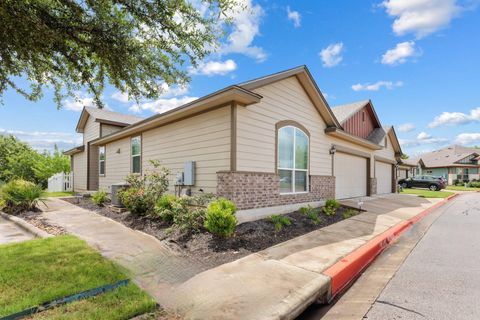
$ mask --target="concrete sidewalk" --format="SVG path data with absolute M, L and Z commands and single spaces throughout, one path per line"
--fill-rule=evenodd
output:
M 42 206 L 43 216 L 51 223 L 63 227 L 66 231 L 83 239 L 96 248 L 106 257 L 116 262 L 131 272 L 133 278 L 141 287 L 152 295 L 161 306 L 171 306 L 171 289 L 205 269 L 200 268 L 198 264 L 186 260 L 156 238 L 146 234 L 129 228 L 113 220 L 56 198 L 49 198 L 46 206 Z
M 387 195 L 364 199 L 363 207 L 367 212 L 283 243 L 236 261 L 202 272 L 174 289 L 176 310 L 187 319 L 293 319 L 306 307 L 317 299 L 324 300 L 329 293 L 330 277 L 324 275 L 323 271 L 370 240 L 392 227 L 418 214 L 442 199 L 426 199 L 405 195 Z M 344 201 L 345 205 L 357 207 L 357 200 Z
M 15 223 L 4 218 L 0 216 L 0 244 L 5 244 L 19 242 L 34 239 L 35 237 L 34 235 L 19 227 Z

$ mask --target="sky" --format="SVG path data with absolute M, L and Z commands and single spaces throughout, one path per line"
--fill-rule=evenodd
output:
M 147 117 L 170 109 L 227 86 L 301 65 L 307 65 L 331 107 L 370 98 L 383 125 L 394 125 L 404 152 L 412 157 L 452 144 L 480 145 L 480 0 L 457 1 L 453 0 L 317 1 L 285 1 L 241 0 L 246 10 L 235 14 L 228 34 L 222 41 L 218 50 L 202 62 L 196 69 L 185 65 L 192 79 L 187 87 L 164 86 L 165 94 L 157 100 L 143 101 L 137 104 L 128 100 L 128 96 L 108 85 L 103 95 L 104 103 L 114 111 Z M 39 151 L 51 150 L 55 144 L 65 150 L 81 143 L 81 137 L 74 131 L 83 105 L 91 106 L 94 100 L 84 92 L 78 92 L 78 99 L 65 99 L 59 111 L 53 101 L 52 92 L 46 91 L 40 101 L 30 102 L 11 90 L 3 93 L 0 109 L 0 134 L 13 134 Z M 17 79 L 20 85 L 27 84 L 23 79 Z

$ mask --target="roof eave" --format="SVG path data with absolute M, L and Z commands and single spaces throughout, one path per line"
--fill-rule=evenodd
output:
M 325 129 L 325 133 L 331 136 L 337 137 L 337 138 L 357 144 L 372 150 L 381 150 L 382 146 L 375 144 L 368 140 L 359 137 L 348 133 L 338 128 L 334 127 L 330 127 Z
M 72 155 L 77 153 L 85 151 L 84 150 L 84 146 L 82 145 L 83 146 L 78 146 L 63 152 L 64 155 Z
M 207 111 L 214 107 L 225 105 L 234 102 L 244 106 L 260 102 L 262 96 L 240 87 L 236 86 L 231 86 L 186 104 L 178 108 L 173 109 L 164 113 L 153 116 L 144 120 L 128 126 L 118 131 L 106 136 L 91 141 L 91 145 L 98 145 L 107 143 L 116 140 L 163 125 L 189 116 L 193 116 L 199 113 Z

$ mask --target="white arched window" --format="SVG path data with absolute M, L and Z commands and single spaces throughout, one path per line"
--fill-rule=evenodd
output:
M 288 125 L 278 129 L 278 173 L 280 177 L 280 193 L 286 194 L 291 193 L 297 193 L 308 192 L 308 176 L 309 138 L 307 134 L 297 127 Z

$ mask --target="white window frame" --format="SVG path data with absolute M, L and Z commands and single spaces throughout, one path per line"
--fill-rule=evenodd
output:
M 105 176 L 106 168 L 106 150 L 105 146 L 99 146 L 99 176 L 103 177 Z M 103 165 L 104 171 L 102 174 L 101 170 L 101 164 L 103 161 L 104 167 Z M 100 156 L 102 152 L 103 149 L 104 159 L 102 160 Z
M 281 134 L 277 133 L 277 155 L 278 153 L 277 160 L 278 164 L 277 167 L 277 171 L 282 170 L 292 171 L 292 192 L 280 192 L 280 195 L 303 194 L 309 193 L 309 170 L 310 156 L 309 152 L 310 148 L 310 138 L 308 134 L 304 131 L 296 126 L 292 125 L 282 126 L 282 127 L 278 128 L 278 131 L 289 127 L 294 128 L 293 141 L 293 150 L 294 148 L 293 157 L 293 168 L 283 168 L 279 166 L 280 162 L 280 154 L 279 150 L 280 146 L 280 135 Z M 296 154 L 295 150 L 296 146 L 296 137 L 295 130 L 298 130 L 304 134 L 307 138 L 307 169 L 299 169 L 295 168 L 296 158 Z M 295 171 L 301 171 L 306 172 L 306 191 L 301 191 L 295 192 Z
M 132 137 L 131 136 L 130 149 L 130 161 L 131 173 L 136 174 L 141 174 L 142 170 L 142 136 L 140 135 Z M 139 139 L 140 143 L 140 147 L 139 154 L 133 154 L 133 142 L 135 139 Z M 139 157 L 140 159 L 140 170 L 139 172 L 135 172 L 133 171 L 134 169 L 133 161 L 134 157 Z

